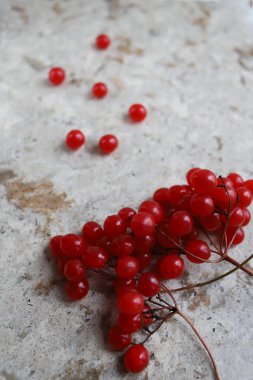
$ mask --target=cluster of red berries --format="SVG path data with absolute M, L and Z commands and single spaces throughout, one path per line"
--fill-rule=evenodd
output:
M 89 283 L 85 275 L 89 272 L 99 274 L 112 283 L 117 302 L 118 316 L 116 321 L 109 331 L 108 342 L 113 350 L 126 350 L 124 356 L 124 365 L 128 371 L 136 373 L 145 369 L 149 361 L 149 352 L 143 343 L 139 344 L 133 343 L 132 334 L 142 329 L 147 332 L 162 317 L 157 314 L 159 308 L 153 308 L 152 297 L 159 297 L 164 280 L 176 279 L 183 275 L 186 259 L 195 264 L 206 262 L 218 262 L 209 258 L 216 254 L 224 258 L 229 246 L 241 243 L 245 237 L 243 227 L 249 223 L 251 215 L 247 207 L 252 203 L 253 180 L 244 181 L 239 174 L 232 173 L 225 177 L 217 177 L 211 170 L 193 168 L 186 174 L 187 184 L 173 186 L 169 188 L 160 188 L 154 192 L 152 199 L 144 201 L 136 211 L 129 207 L 122 208 L 118 213 L 107 217 L 102 227 L 96 221 L 90 221 L 84 224 L 81 235 L 71 234 L 53 237 L 50 242 L 50 252 L 57 260 L 57 266 L 67 281 L 65 290 L 70 300 L 78 300 L 88 295 Z M 222 251 L 215 250 L 211 244 L 213 238 L 219 239 Z
M 79 130 L 72 130 L 67 134 L 66 139 L 66 144 L 70 150 L 76 150 L 85 144 L 85 137 L 83 133 Z M 98 145 L 100 150 L 104 154 L 109 154 L 113 152 L 118 146 L 118 140 L 115 135 L 107 134 L 102 137 L 99 141 Z M 139 104 L 133 104 L 128 111 L 128 116 L 131 121 L 136 123 L 141 122 L 146 118 L 147 114 L 147 110 L 143 105 Z M 64 82 L 66 75 L 64 69 L 59 67 L 54 67 L 50 69 L 48 76 L 50 81 L 54 86 L 58 86 Z M 103 98 L 107 95 L 108 91 L 108 86 L 104 83 L 101 82 L 93 84 L 92 91 L 93 96 L 99 99 Z M 111 42 L 110 39 L 107 35 L 101 34 L 96 39 L 96 47 L 99 49 L 107 49 Z

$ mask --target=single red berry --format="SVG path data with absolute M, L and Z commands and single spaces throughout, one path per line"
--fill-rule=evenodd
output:
M 144 305 L 144 307 L 142 313 L 143 325 L 146 327 L 150 325 L 155 322 L 155 318 L 153 316 L 151 308 L 147 305 Z
M 144 305 L 144 300 L 143 295 L 136 291 L 131 291 L 131 290 L 119 294 L 117 299 L 117 303 L 119 311 L 119 313 L 129 315 L 138 314 L 142 312 Z
M 62 235 L 58 235 L 51 238 L 49 245 L 49 248 L 51 255 L 58 258 L 64 256 L 64 255 L 60 247 L 60 243 L 63 236 Z
M 243 186 L 244 184 L 243 178 L 238 174 L 236 173 L 231 173 L 228 176 L 228 180 L 229 178 L 232 182 L 235 189 L 236 188 Z
M 109 135 L 105 135 L 99 139 L 99 148 L 101 151 L 101 152 L 105 154 L 109 154 L 113 152 L 118 146 L 118 140 L 114 135 L 108 134 Z
M 108 336 L 108 342 L 112 349 L 117 350 L 122 350 L 129 346 L 129 345 L 131 342 L 131 334 L 125 333 L 117 326 L 113 326 L 110 330 Z
M 198 170 L 200 170 L 200 168 L 193 168 L 189 170 L 186 175 L 186 179 L 189 185 L 192 186 L 191 179 L 192 174 L 194 173 Z
M 60 85 L 64 80 L 65 78 L 65 73 L 64 69 L 58 67 L 54 67 L 50 69 L 48 76 L 50 83 L 56 86 Z
M 190 254 L 186 254 L 187 259 L 190 261 L 197 264 L 201 264 L 206 262 L 202 260 L 207 260 L 211 257 L 211 252 L 209 246 L 204 241 L 200 240 L 192 240 L 186 244 L 185 250 L 190 253 Z M 197 257 L 194 257 L 190 255 L 191 254 L 196 256 Z
M 141 271 L 145 269 L 150 266 L 152 258 L 151 252 L 147 252 L 143 251 L 144 252 L 137 253 L 135 256 L 138 261 L 139 265 L 139 271 Z
M 151 214 L 154 218 L 156 223 L 160 223 L 164 218 L 165 217 L 163 207 L 157 202 L 152 200 L 149 200 L 142 202 L 139 208 L 139 212 L 146 212 Z
M 210 194 L 213 199 L 216 206 L 223 210 L 223 209 L 227 210 L 229 207 L 230 205 L 230 208 L 235 204 L 237 195 L 235 189 L 227 187 L 217 187 L 213 189 Z
M 82 232 L 82 234 L 85 240 L 89 243 L 95 244 L 99 241 L 104 237 L 104 233 L 103 230 L 99 224 L 93 221 L 89 221 L 83 225 Z
M 125 222 L 128 228 L 129 226 L 130 228 L 132 218 L 136 215 L 136 211 L 133 209 L 129 207 L 123 207 L 118 213 L 118 214 Z
M 84 256 L 83 257 L 83 261 L 84 265 L 90 268 L 96 269 L 103 268 L 108 260 L 109 258 L 109 256 L 107 252 L 104 248 L 93 246 L 89 246 L 91 247 L 88 247 Z
M 92 92 L 94 96 L 94 97 L 98 98 L 102 98 L 106 96 L 108 92 L 108 88 L 107 88 L 106 84 L 105 84 L 101 82 L 97 82 L 99 83 L 95 83 L 92 88 Z
M 242 208 L 238 206 L 239 207 L 234 208 L 231 213 L 228 219 L 228 225 L 233 227 L 237 227 L 242 225 L 245 219 L 245 215 L 244 212 Z M 221 215 L 221 219 L 225 225 L 227 219 L 225 215 Z
M 183 185 L 173 185 L 169 190 L 169 199 L 172 206 L 177 208 L 179 204 L 179 203 L 183 198 L 186 195 L 194 193 L 190 187 L 191 186 Z
M 128 113 L 129 117 L 130 118 L 132 122 L 140 122 L 144 120 L 145 119 L 147 115 L 147 111 L 145 107 L 143 105 L 139 104 L 133 104 L 129 109 Z
M 214 209 L 214 202 L 212 198 L 208 195 L 195 194 L 191 197 L 190 204 L 190 208 L 193 214 L 198 215 L 196 216 L 204 217 L 208 216 L 213 213 Z
M 125 333 L 133 333 L 139 330 L 142 326 L 142 314 L 129 315 L 123 314 L 119 314 L 119 316 L 117 322 L 118 327 Z
M 115 269 L 117 274 L 119 278 L 126 279 L 130 279 L 135 277 L 139 271 L 139 265 L 138 261 L 135 257 L 129 256 L 124 256 L 126 257 L 122 257 L 117 261 Z
M 153 195 L 153 200 L 159 203 L 169 203 L 169 188 L 160 188 L 156 190 Z
M 233 245 L 237 245 L 241 243 L 244 239 L 245 235 L 243 228 L 239 227 L 228 227 L 226 230 L 227 244 L 228 246 Z
M 105 49 L 110 45 L 111 41 L 108 35 L 102 34 L 100 35 L 98 35 L 96 39 L 96 45 L 98 49 Z
M 134 236 L 135 251 L 137 254 L 145 252 L 150 252 L 153 247 L 155 243 L 155 240 L 153 235 L 147 235 L 142 237 L 136 236 Z
M 64 268 L 64 274 L 67 279 L 67 280 L 76 282 L 81 281 L 84 279 L 85 269 L 81 261 L 77 259 L 72 259 L 74 260 L 69 260 L 66 264 Z
M 59 257 L 61 258 L 57 258 L 56 265 L 58 270 L 60 274 L 64 275 L 64 269 L 66 264 L 69 260 L 68 258 L 64 257 Z
M 89 290 L 89 283 L 86 279 L 82 279 L 84 280 L 78 282 L 74 282 L 68 281 L 66 285 L 65 290 L 67 294 L 69 299 L 72 301 L 80 300 L 86 296 Z
M 152 297 L 159 293 L 161 288 L 161 284 L 160 280 L 157 275 L 151 272 L 146 272 L 140 275 L 138 282 L 138 291 L 146 297 Z
M 253 194 L 253 179 L 248 179 L 250 180 L 245 181 L 243 185 L 245 187 Z
M 172 253 L 174 254 L 169 254 L 164 257 L 158 262 L 158 267 L 159 273 L 163 279 L 176 279 L 180 277 L 183 274 L 184 270 L 184 261 L 179 255 Z
M 135 234 L 140 237 L 142 237 L 148 235 L 152 235 L 155 229 L 155 221 L 154 217 L 150 214 L 146 212 L 138 212 L 133 218 L 131 222 L 131 228 L 134 233 Z
M 232 181 L 227 177 L 223 177 L 219 176 L 217 179 L 217 186 L 227 187 L 225 188 L 229 189 L 234 189 L 234 185 Z
M 241 207 L 247 207 L 251 204 L 252 200 L 252 194 L 248 188 L 246 187 L 239 187 L 235 190 L 237 191 L 238 201 L 238 205 Z
M 248 225 L 251 219 L 251 215 L 250 211 L 246 208 L 243 209 L 244 217 L 244 221 L 242 225 L 243 226 L 244 226 Z
M 200 218 L 200 222 L 201 224 L 207 231 L 212 232 L 217 231 L 221 226 L 221 219 L 219 214 L 218 213 L 214 213 L 210 215 L 209 216 Z
M 106 236 L 110 239 L 112 239 L 116 237 L 125 233 L 126 231 L 126 224 L 122 218 L 117 215 L 110 215 L 105 219 L 104 226 L 104 231 Z
M 179 240 L 178 236 L 172 235 L 170 229 L 169 224 L 167 223 L 163 223 L 159 224 L 155 234 L 156 240 L 162 247 L 167 248 L 173 248 L 177 247 L 177 244 L 179 244 Z
M 172 214 L 168 224 L 169 225 L 169 229 L 172 235 L 179 236 L 187 235 L 191 232 L 193 225 L 193 221 L 191 217 L 188 212 L 184 211 L 177 211 Z
M 70 258 L 78 258 L 82 256 L 85 252 L 87 247 L 87 245 L 84 239 L 78 235 L 74 234 L 66 234 L 68 235 L 63 236 L 60 243 L 60 247 L 64 254 L 65 255 Z
M 191 180 L 191 184 L 195 191 L 201 194 L 210 194 L 210 190 L 211 192 L 217 185 L 217 178 L 214 173 L 209 170 L 205 169 L 200 169 L 193 172 L 193 173 L 190 178 Z
M 125 367 L 129 372 L 138 373 L 143 371 L 147 366 L 149 362 L 150 357 L 149 352 L 142 344 L 138 344 L 131 346 L 126 352 L 124 356 L 124 363 Z
M 119 257 L 130 256 L 134 251 L 134 239 L 129 235 L 122 235 L 113 239 L 110 245 L 110 250 L 112 255 Z
M 66 144 L 70 150 L 76 150 L 80 148 L 85 142 L 85 137 L 81 131 L 79 130 L 73 130 L 69 132 L 66 137 Z
M 134 279 L 133 278 L 128 280 L 124 280 L 119 278 L 116 278 L 113 283 L 115 291 L 118 295 L 125 292 L 130 291 L 136 291 L 136 284 Z

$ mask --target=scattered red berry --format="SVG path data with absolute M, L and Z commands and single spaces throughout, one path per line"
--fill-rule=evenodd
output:
M 60 85 L 65 79 L 65 73 L 64 69 L 58 67 L 54 67 L 50 69 L 48 76 L 50 83 L 56 86 Z
M 150 354 L 149 356 L 149 351 L 141 344 L 137 344 L 132 346 L 126 351 L 126 352 L 124 356 L 124 363 L 125 367 L 129 372 L 138 373 L 143 371 L 147 366 L 149 362 Z
M 111 42 L 109 36 L 104 34 L 100 34 L 102 35 L 98 35 L 96 39 L 96 45 L 98 49 L 105 49 L 109 46 Z
M 146 117 L 147 115 L 147 111 L 145 107 L 143 105 L 139 104 L 133 104 L 129 109 L 128 113 L 131 120 L 131 121 L 135 122 L 139 122 L 143 121 Z
M 99 141 L 99 147 L 102 153 L 107 154 L 109 154 L 113 152 L 118 146 L 118 140 L 114 135 L 108 134 L 109 135 L 104 135 Z
M 95 83 L 92 88 L 92 92 L 94 97 L 98 98 L 102 98 L 106 96 L 108 92 L 108 88 L 107 88 L 106 84 L 105 84 L 101 82 L 97 83 Z
M 63 236 L 60 243 L 60 247 L 62 251 L 67 257 L 72 258 L 78 258 L 82 256 L 85 252 L 87 247 L 87 245 L 83 238 L 75 234 L 68 234 L 64 236 Z
M 71 301 L 76 301 L 81 299 L 85 297 L 87 294 L 89 290 L 89 282 L 85 279 L 81 280 L 83 281 L 77 282 L 67 282 L 65 289 L 66 293 L 67 293 L 68 297 Z
M 81 281 L 84 279 L 85 269 L 81 261 L 77 259 L 73 259 L 75 260 L 69 260 L 65 265 L 64 270 L 64 274 L 67 280 L 72 281 L 77 281 L 75 282 Z
M 85 137 L 81 131 L 79 130 L 73 130 L 69 132 L 66 137 L 66 144 L 70 150 L 76 150 L 80 148 L 85 142 Z

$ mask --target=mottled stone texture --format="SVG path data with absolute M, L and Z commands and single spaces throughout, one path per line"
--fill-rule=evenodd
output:
M 253 9 L 248 0 L 206 2 L 157 0 L 91 0 L 38 0 L 2 0 L 0 4 L 0 126 L 1 130 L 0 173 L 1 212 L 0 271 L 1 282 L 0 291 L 0 380 L 81 380 L 137 379 L 124 373 L 117 359 L 118 355 L 107 350 L 104 340 L 112 306 L 108 292 L 99 287 L 80 303 L 69 304 L 61 292 L 61 280 L 55 273 L 46 249 L 50 235 L 79 231 L 83 222 L 94 218 L 99 221 L 124 205 L 136 206 L 159 186 L 183 182 L 186 170 L 193 165 L 208 167 L 223 175 L 232 170 L 241 172 L 245 178 L 253 176 L 252 142 L 253 138 Z M 252 348 L 253 332 L 252 281 L 243 273 L 238 273 L 212 286 L 177 296 L 178 301 L 202 333 L 216 358 L 222 380 L 253 380 Z M 181 380 L 213 378 L 210 362 L 195 337 L 183 321 L 177 318 L 167 323 L 148 343 L 152 358 L 149 368 L 138 379 Z M 230 268 L 229 264 L 193 266 L 187 263 L 187 281 L 209 278 Z M 74 153 L 66 151 L 63 143 L 66 133 L 73 128 L 81 128 L 87 136 L 86 148 Z M 102 157 L 95 149 L 99 136 L 111 132 L 117 134 L 121 147 L 110 157 Z M 149 108 L 149 118 L 141 125 L 130 125 L 125 116 L 128 106 L 134 102 L 141 102 Z M 62 86 L 53 89 L 46 81 L 48 69 L 53 65 L 62 65 L 67 71 L 67 82 Z M 92 100 L 89 90 L 95 81 L 106 81 L 111 94 L 102 101 Z M 93 46 L 95 35 L 107 31 L 112 39 L 111 49 L 99 53 Z M 233 255 L 240 260 L 252 251 L 252 227 L 248 227 L 244 246 L 233 250 Z

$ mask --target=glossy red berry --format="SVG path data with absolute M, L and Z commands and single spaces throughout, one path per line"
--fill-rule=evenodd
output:
M 193 168 L 189 170 L 186 175 L 186 179 L 189 185 L 192 186 L 191 179 L 192 174 L 194 173 L 198 170 L 200 170 L 200 168 Z
M 235 189 L 231 188 L 217 187 L 211 192 L 211 195 L 214 201 L 216 206 L 218 206 L 218 208 L 227 210 L 233 206 L 236 202 L 237 193 L 236 193 Z
M 119 145 L 118 140 L 115 135 L 107 134 L 109 135 L 105 135 L 99 139 L 99 148 L 103 154 L 109 154 L 116 150 L 116 149 L 118 146 Z
M 183 198 L 185 195 L 192 194 L 192 190 L 189 186 L 185 185 L 173 185 L 169 190 L 169 199 L 172 206 L 176 208 L 178 207 L 179 203 Z
M 155 320 L 153 316 L 151 308 L 147 305 L 144 305 L 143 312 L 142 310 L 143 325 L 147 327 L 148 326 L 155 322 Z
M 133 333 L 139 330 L 142 326 L 142 314 L 129 315 L 123 314 L 119 314 L 119 316 L 117 322 L 118 327 L 125 333 Z
M 192 218 L 188 212 L 184 211 L 177 211 L 171 215 L 168 225 L 169 225 L 169 229 L 172 235 L 179 236 L 188 235 L 191 231 L 193 226 L 193 222 Z
M 151 263 L 152 257 L 151 253 L 147 251 L 142 251 L 144 252 L 137 253 L 135 256 L 138 261 L 139 265 L 139 271 L 141 271 L 147 268 Z
M 155 229 L 155 220 L 153 216 L 149 213 L 145 212 L 138 212 L 133 218 L 131 222 L 131 228 L 135 235 L 142 237 L 148 235 L 152 235 Z
M 217 186 L 222 187 L 226 187 L 228 189 L 234 189 L 234 187 L 233 183 L 229 178 L 225 177 L 223 177 L 219 176 L 217 179 Z
M 246 187 L 239 187 L 235 190 L 237 191 L 238 201 L 238 205 L 241 207 L 247 207 L 251 204 L 252 200 L 252 194 L 248 188 Z
M 165 217 L 163 207 L 157 202 L 152 200 L 149 200 L 142 202 L 139 208 L 139 212 L 146 212 L 151 214 L 154 218 L 156 223 L 160 223 L 164 218 Z
M 210 194 L 210 193 L 217 185 L 217 178 L 214 173 L 209 170 L 205 169 L 201 169 L 194 171 L 190 178 L 192 187 L 193 187 L 195 191 L 201 194 Z
M 234 208 L 231 213 L 228 219 L 228 225 L 234 227 L 240 226 L 243 224 L 245 217 L 245 216 L 244 212 L 242 208 L 238 206 L 239 207 Z M 221 219 L 225 225 L 226 219 L 226 218 L 223 214 L 221 218 Z
M 239 227 L 240 228 L 234 227 L 228 227 L 226 231 L 227 243 L 228 246 L 233 245 L 237 245 L 241 243 L 244 239 L 245 235 L 243 228 Z
M 122 350 L 129 346 L 129 345 L 131 342 L 131 334 L 125 333 L 117 326 L 113 326 L 110 330 L 108 336 L 108 342 L 112 349 L 117 350 Z
M 125 222 L 128 228 L 129 226 L 130 228 L 132 218 L 136 215 L 136 211 L 133 209 L 129 207 L 123 207 L 118 213 L 118 214 Z
M 151 272 L 146 272 L 140 275 L 138 282 L 138 291 L 146 297 L 152 297 L 159 293 L 161 288 L 161 283 L 159 277 L 155 274 Z
M 68 235 L 63 236 L 60 243 L 60 247 L 65 256 L 69 257 L 70 258 L 77 258 L 81 257 L 85 253 L 87 246 L 87 245 L 84 239 L 78 235 L 74 234 L 66 234 Z
M 244 217 L 244 221 L 242 225 L 243 226 L 244 226 L 248 225 L 251 219 L 251 215 L 250 211 L 246 208 L 243 209 Z
M 155 240 L 153 235 L 147 235 L 142 237 L 136 236 L 134 236 L 135 251 L 137 254 L 145 252 L 150 252 L 153 247 L 155 243 Z
M 60 243 L 63 236 L 62 235 L 58 235 L 51 238 L 49 245 L 49 248 L 51 255 L 58 258 L 64 256 L 64 255 L 60 247 Z
M 132 122 L 140 122 L 144 120 L 145 119 L 147 115 L 147 111 L 145 107 L 143 105 L 139 104 L 133 104 L 129 109 L 128 113 L 129 117 L 130 118 Z
M 218 230 L 221 226 L 221 221 L 220 214 L 216 213 L 214 213 L 206 217 L 204 217 L 200 218 L 200 222 L 204 229 L 210 232 L 213 232 Z
M 131 346 L 126 352 L 124 356 L 124 363 L 125 367 L 129 372 L 138 373 L 143 371 L 147 366 L 149 362 L 150 357 L 149 352 L 142 344 L 138 344 Z
M 156 190 L 153 195 L 153 200 L 159 203 L 169 203 L 169 188 L 160 188 Z
M 111 41 L 108 35 L 102 34 L 100 35 L 98 35 L 96 39 L 96 45 L 98 49 L 105 49 L 110 45 Z
M 126 224 L 122 218 L 117 215 L 110 215 L 105 219 L 104 226 L 104 231 L 107 237 L 111 239 L 123 234 L 126 232 Z
M 109 256 L 107 252 L 104 248 L 95 246 L 92 246 L 88 247 L 84 256 L 83 257 L 83 261 L 84 265 L 90 268 L 96 269 L 103 268 L 108 260 Z
M 73 130 L 69 132 L 66 137 L 66 144 L 70 150 L 76 150 L 80 148 L 85 142 L 85 137 L 81 131 L 79 130 Z
M 235 189 L 236 188 L 243 186 L 244 182 L 242 177 L 239 174 L 235 173 L 231 173 L 228 176 L 228 180 L 229 178 L 232 182 Z
M 83 225 L 82 232 L 82 234 L 85 240 L 89 243 L 95 244 L 96 243 L 104 237 L 104 233 L 103 230 L 99 224 L 93 221 L 89 221 Z
M 119 278 L 127 280 L 135 277 L 139 271 L 139 265 L 138 261 L 135 257 L 129 256 L 124 256 L 126 257 L 122 257 L 117 261 L 115 269 L 117 274 Z
M 143 295 L 136 291 L 128 291 L 121 293 L 118 295 L 117 302 L 119 313 L 123 314 L 132 315 L 141 313 L 143 309 L 144 305 L 144 300 Z
M 159 273 L 163 279 L 176 279 L 180 277 L 183 274 L 184 270 L 184 261 L 179 255 L 172 253 L 174 254 L 169 254 L 164 257 L 158 262 L 158 267 Z
M 101 82 L 97 82 L 99 83 L 95 83 L 92 88 L 92 93 L 94 97 L 98 98 L 102 98 L 106 96 L 108 92 L 108 88 L 107 88 L 106 84 L 105 84 Z
M 65 79 L 65 73 L 64 69 L 63 69 L 59 67 L 54 67 L 50 69 L 48 76 L 50 83 L 56 86 L 60 85 Z
M 110 250 L 112 255 L 119 257 L 130 256 L 134 251 L 134 241 L 131 235 L 122 235 L 113 239 L 110 245 Z
M 76 282 L 81 281 L 84 279 L 85 269 L 81 261 L 77 259 L 72 259 L 74 260 L 69 260 L 66 264 L 64 268 L 64 274 L 67 279 L 67 280 Z
M 130 291 L 136 291 L 136 284 L 134 279 L 133 278 L 128 280 L 124 280 L 119 278 L 116 278 L 113 283 L 115 291 L 118 295 L 125 292 Z
M 248 179 L 250 180 L 245 181 L 243 185 L 245 187 L 253 194 L 253 179 Z
M 213 213 L 214 209 L 214 202 L 212 198 L 208 195 L 195 194 L 191 197 L 190 202 L 190 208 L 193 214 L 198 215 L 196 216 L 204 217 L 208 216 Z
M 85 279 L 81 280 L 83 281 L 75 282 L 67 282 L 65 289 L 69 299 L 72 301 L 80 300 L 86 296 L 89 290 L 89 282 Z
M 211 252 L 209 246 L 204 241 L 200 240 L 192 240 L 186 244 L 185 250 L 190 253 L 190 254 L 186 254 L 186 256 L 188 260 L 194 263 L 199 264 L 203 263 L 210 258 L 211 254 Z M 197 257 L 194 257 L 190 255 L 191 254 L 196 256 Z

